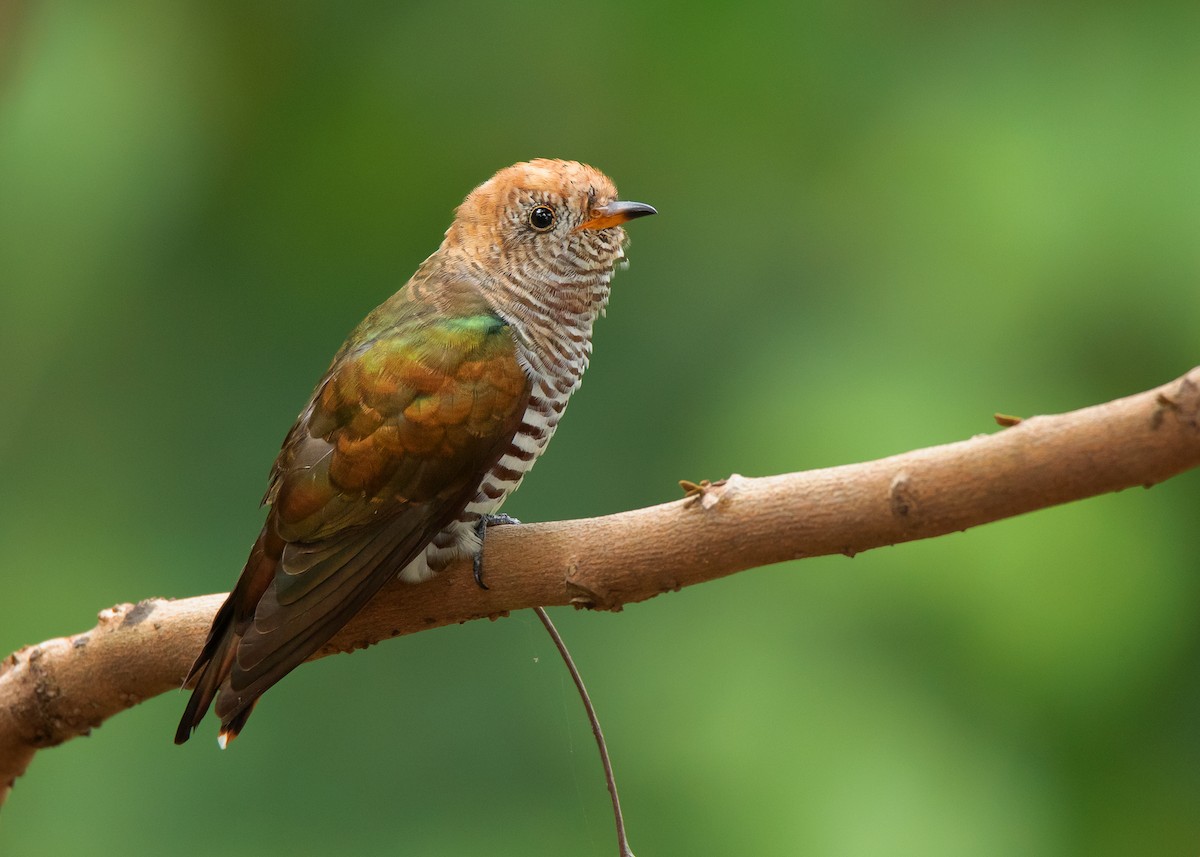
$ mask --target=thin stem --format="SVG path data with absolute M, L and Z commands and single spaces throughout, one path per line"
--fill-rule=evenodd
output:
M 573 679 L 587 713 L 596 740 L 612 802 L 620 857 L 634 857 L 628 843 L 613 770 L 598 718 L 581 676 L 562 638 L 544 608 L 538 606 L 533 608 L 547 630 L 564 661 Z

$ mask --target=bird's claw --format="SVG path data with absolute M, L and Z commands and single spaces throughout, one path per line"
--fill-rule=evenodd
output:
M 489 526 L 520 524 L 519 520 L 506 514 L 487 514 L 480 515 L 475 526 L 475 532 L 479 539 L 480 545 L 473 558 L 473 573 L 475 581 L 478 587 L 484 590 L 490 589 L 483 581 L 483 553 L 485 534 Z

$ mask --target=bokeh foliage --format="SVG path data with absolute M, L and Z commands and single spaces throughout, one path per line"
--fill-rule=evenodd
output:
M 0 356 L 3 360 L 0 651 L 90 626 L 97 610 L 118 601 L 223 590 L 232 584 L 260 521 L 255 505 L 281 437 L 344 334 L 434 249 L 457 201 L 498 167 L 532 156 L 576 157 L 609 171 L 627 197 L 657 204 L 662 216 L 633 224 L 632 269 L 619 275 L 592 369 L 547 457 L 506 510 L 528 521 L 602 514 L 677 497 L 676 479 L 765 474 L 862 460 L 993 430 L 990 414 L 1064 411 L 1151 387 L 1195 365 L 1200 324 L 1200 5 L 844 2 L 535 4 L 136 2 L 42 4 L 17 0 L 0 12 Z M 1194 473 L 1158 487 L 1103 497 L 925 543 L 750 572 L 611 614 L 557 616 L 590 682 L 611 740 L 638 854 L 1103 855 L 1194 853 L 1200 840 L 1200 478 Z M 0 848 L 5 855 L 258 853 L 611 854 L 610 818 L 586 723 L 552 648 L 530 615 L 427 633 L 303 668 L 269 693 L 242 741 L 221 755 L 206 732 L 182 750 L 169 741 L 184 698 L 168 694 L 114 719 L 91 737 L 41 754 L 4 809 Z

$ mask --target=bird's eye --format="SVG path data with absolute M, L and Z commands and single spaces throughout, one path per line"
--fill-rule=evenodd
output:
M 555 214 L 553 209 L 547 206 L 539 205 L 531 210 L 529 217 L 529 224 L 535 231 L 542 232 L 548 231 L 554 225 L 555 219 Z

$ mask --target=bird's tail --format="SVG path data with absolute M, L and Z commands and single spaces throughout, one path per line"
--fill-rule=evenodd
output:
M 274 533 L 269 518 L 253 547 L 239 581 L 215 616 L 205 644 L 184 681 L 184 687 L 195 685 L 178 726 L 174 740 L 177 745 L 186 742 L 209 709 L 233 667 L 237 649 L 262 594 L 273 579 L 284 544 Z M 244 727 L 253 707 L 253 700 L 224 717 L 219 740 L 223 748 Z
M 175 735 L 175 744 L 182 744 L 187 741 L 210 707 L 224 679 L 229 673 L 239 637 L 233 628 L 233 594 L 224 603 L 217 613 L 203 649 L 192 666 L 184 683 L 185 687 L 195 682 L 192 694 L 186 706 Z

